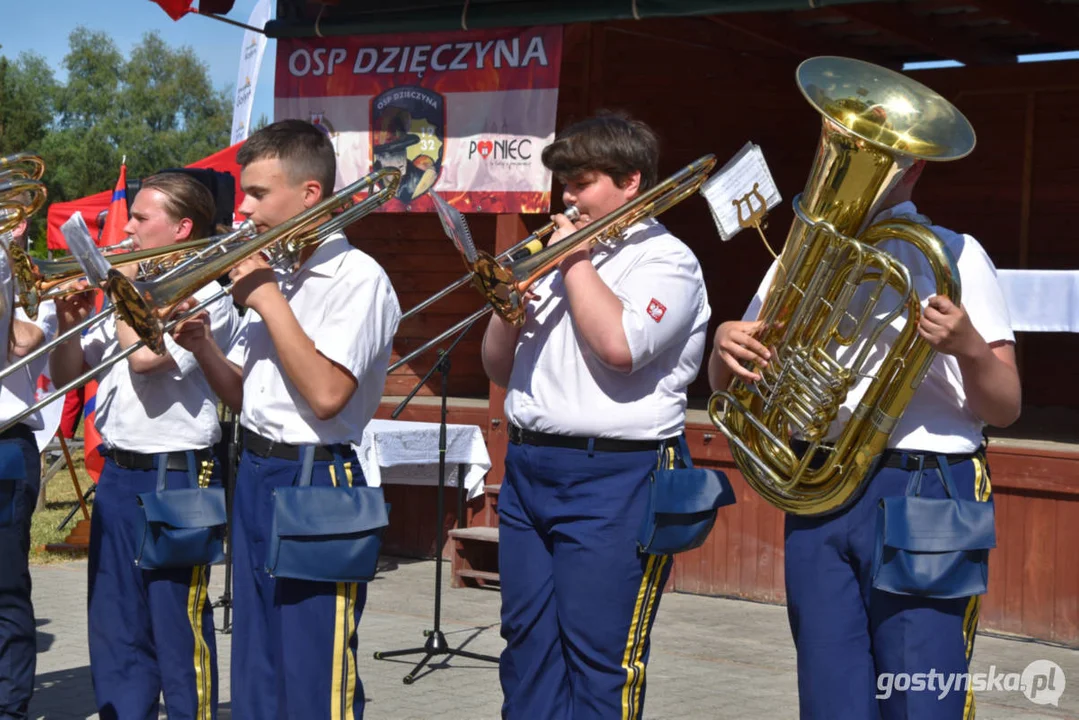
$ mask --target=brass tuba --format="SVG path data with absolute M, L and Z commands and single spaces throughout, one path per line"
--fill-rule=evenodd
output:
M 924 254 L 934 274 L 937 293 L 960 303 L 960 284 L 954 258 L 933 231 L 911 220 L 893 219 L 864 227 L 880 208 L 880 202 L 917 160 L 946 161 L 965 157 L 975 147 L 974 131 L 964 116 L 943 97 L 904 75 L 867 63 L 839 57 L 817 57 L 803 62 L 797 70 L 798 88 L 823 118 L 822 134 L 805 189 L 793 202 L 795 217 L 758 318 L 764 322 L 757 339 L 773 351 L 767 367 L 753 367 L 761 380 L 747 384 L 735 376 L 726 390 L 714 393 L 709 402 L 709 417 L 730 442 L 733 458 L 750 486 L 772 504 L 791 514 L 819 515 L 840 510 L 860 496 L 865 481 L 936 354 L 916 332 L 922 308 L 907 267 L 875 245 L 886 239 L 907 241 Z M 902 326 L 875 374 L 868 361 L 878 340 L 894 323 Z M 866 388 L 849 420 L 838 415 L 854 385 Z M 830 432 L 834 424 L 842 427 L 837 438 Z

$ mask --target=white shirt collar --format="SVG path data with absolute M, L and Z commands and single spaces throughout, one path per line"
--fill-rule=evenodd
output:
M 345 235 L 337 233 L 320 243 L 314 252 L 300 267 L 296 273 L 297 277 L 302 272 L 309 272 L 326 277 L 334 277 L 343 260 L 345 254 L 351 247 Z

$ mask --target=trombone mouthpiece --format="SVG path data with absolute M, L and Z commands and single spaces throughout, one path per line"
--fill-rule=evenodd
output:
M 574 222 L 580 218 L 580 212 L 576 206 L 569 206 L 563 211 L 563 215 L 572 222 Z

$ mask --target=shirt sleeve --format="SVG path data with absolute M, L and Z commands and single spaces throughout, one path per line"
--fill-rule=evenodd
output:
M 742 317 L 742 321 L 754 321 L 758 319 L 761 310 L 763 306 L 765 296 L 770 288 L 778 266 L 777 261 L 773 261 L 763 278 L 754 296 Z
M 398 301 L 389 280 L 381 269 L 369 268 L 356 273 L 342 273 L 336 278 L 334 290 L 329 293 L 322 321 L 313 332 L 312 339 L 318 351 L 327 358 L 347 369 L 359 383 L 379 359 L 383 358 L 397 330 L 401 315 Z
M 249 310 L 241 317 L 237 314 L 237 322 L 233 332 L 226 344 L 218 344 L 225 352 L 227 360 L 243 368 L 245 363 L 246 357 L 248 330 L 253 318 L 258 315 L 253 311 Z
M 710 315 L 707 296 L 698 262 L 694 256 L 687 251 L 663 253 L 636 265 L 624 278 L 615 292 L 623 304 L 622 323 L 632 358 L 632 372 L 636 372 L 673 345 L 684 343 L 698 324 L 707 322 Z
M 54 301 L 47 301 L 40 304 L 39 308 L 38 317 L 35 323 L 42 331 L 44 335 L 45 342 L 51 342 L 56 336 L 58 332 L 58 319 Z
M 962 304 L 975 328 L 987 343 L 1002 342 L 1014 342 L 1015 338 L 1011 326 L 1009 309 L 998 281 L 996 267 L 981 245 L 969 235 L 965 235 L 963 249 L 957 261 L 962 288 Z
M 110 340 L 108 328 L 114 328 L 115 318 L 108 318 L 96 323 L 82 335 L 81 344 L 84 354 L 84 361 L 88 366 L 93 367 L 100 364 L 106 347 Z

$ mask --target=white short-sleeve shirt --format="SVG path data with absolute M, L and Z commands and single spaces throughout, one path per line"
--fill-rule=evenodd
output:
M 971 453 L 981 445 L 984 424 L 973 412 L 967 403 L 958 361 L 954 356 L 938 353 L 892 434 L 888 446 L 892 448 L 940 453 Z M 1008 309 L 996 276 L 996 268 L 978 241 L 970 235 L 956 233 L 944 227 L 934 225 L 908 200 L 878 214 L 873 222 L 896 218 L 908 219 L 926 225 L 941 238 L 956 259 L 961 287 L 961 301 L 974 327 L 987 343 L 1014 342 Z M 935 280 L 925 257 L 910 244 L 899 240 L 885 240 L 876 247 L 897 257 L 911 272 L 911 278 L 924 308 L 936 290 Z M 874 374 L 903 326 L 903 318 L 898 318 L 881 335 L 866 361 L 865 370 Z M 829 434 L 834 437 L 846 423 L 869 385 L 868 380 L 854 384 Z M 743 318 L 749 321 L 757 318 L 776 269 L 773 262 Z M 888 290 L 882 295 L 881 308 L 891 308 L 897 296 L 892 290 Z
M 300 325 L 322 355 L 347 369 L 357 381 L 357 388 L 342 410 L 332 418 L 320 421 L 285 372 L 265 324 L 255 311 L 246 312 L 242 327 L 228 353 L 229 360 L 243 367 L 243 401 L 241 424 L 246 428 L 273 441 L 294 444 L 318 444 L 361 443 L 364 428 L 376 412 L 383 393 L 392 346 L 401 314 L 398 300 L 387 275 L 374 259 L 354 247 L 339 233 L 323 242 L 296 272 L 278 272 L 280 287 Z
M 553 271 L 533 288 L 539 299 L 533 302 L 519 336 L 504 409 L 510 422 L 528 430 L 578 436 L 649 440 L 673 437 L 683 432 L 687 402 L 686 389 L 698 374 L 704 351 L 710 308 L 699 263 L 690 249 L 653 219 L 633 225 L 613 250 L 599 245 L 591 258 L 601 278 L 623 303 L 622 324 L 632 356 L 632 371 L 627 374 L 605 366 L 577 336 L 561 274 Z
M 36 402 L 37 379 L 45 370 L 48 360 L 48 354 L 43 355 L 5 378 L 0 393 L 0 421 L 6 421 L 20 414 Z M 15 320 L 33 324 L 43 332 L 45 344 L 52 341 L 57 334 L 57 319 L 55 305 L 51 300 L 40 303 L 37 319 L 31 321 L 22 308 L 16 308 L 14 316 Z M 22 422 L 34 430 L 43 430 L 44 424 L 40 411 L 26 417 Z
M 210 447 L 220 439 L 217 399 L 193 355 L 176 344 L 169 335 L 165 335 L 165 345 L 177 368 L 148 373 L 135 373 L 126 358 L 99 375 L 95 402 L 96 426 L 106 447 L 141 453 L 175 452 Z M 85 362 L 92 367 L 121 351 L 117 340 L 115 318 L 111 317 L 92 327 L 82 338 Z M 207 306 L 212 334 L 217 342 L 227 345 L 235 334 L 239 319 L 231 298 L 225 295 Z M 222 290 L 218 283 L 211 283 L 193 295 L 200 304 Z

